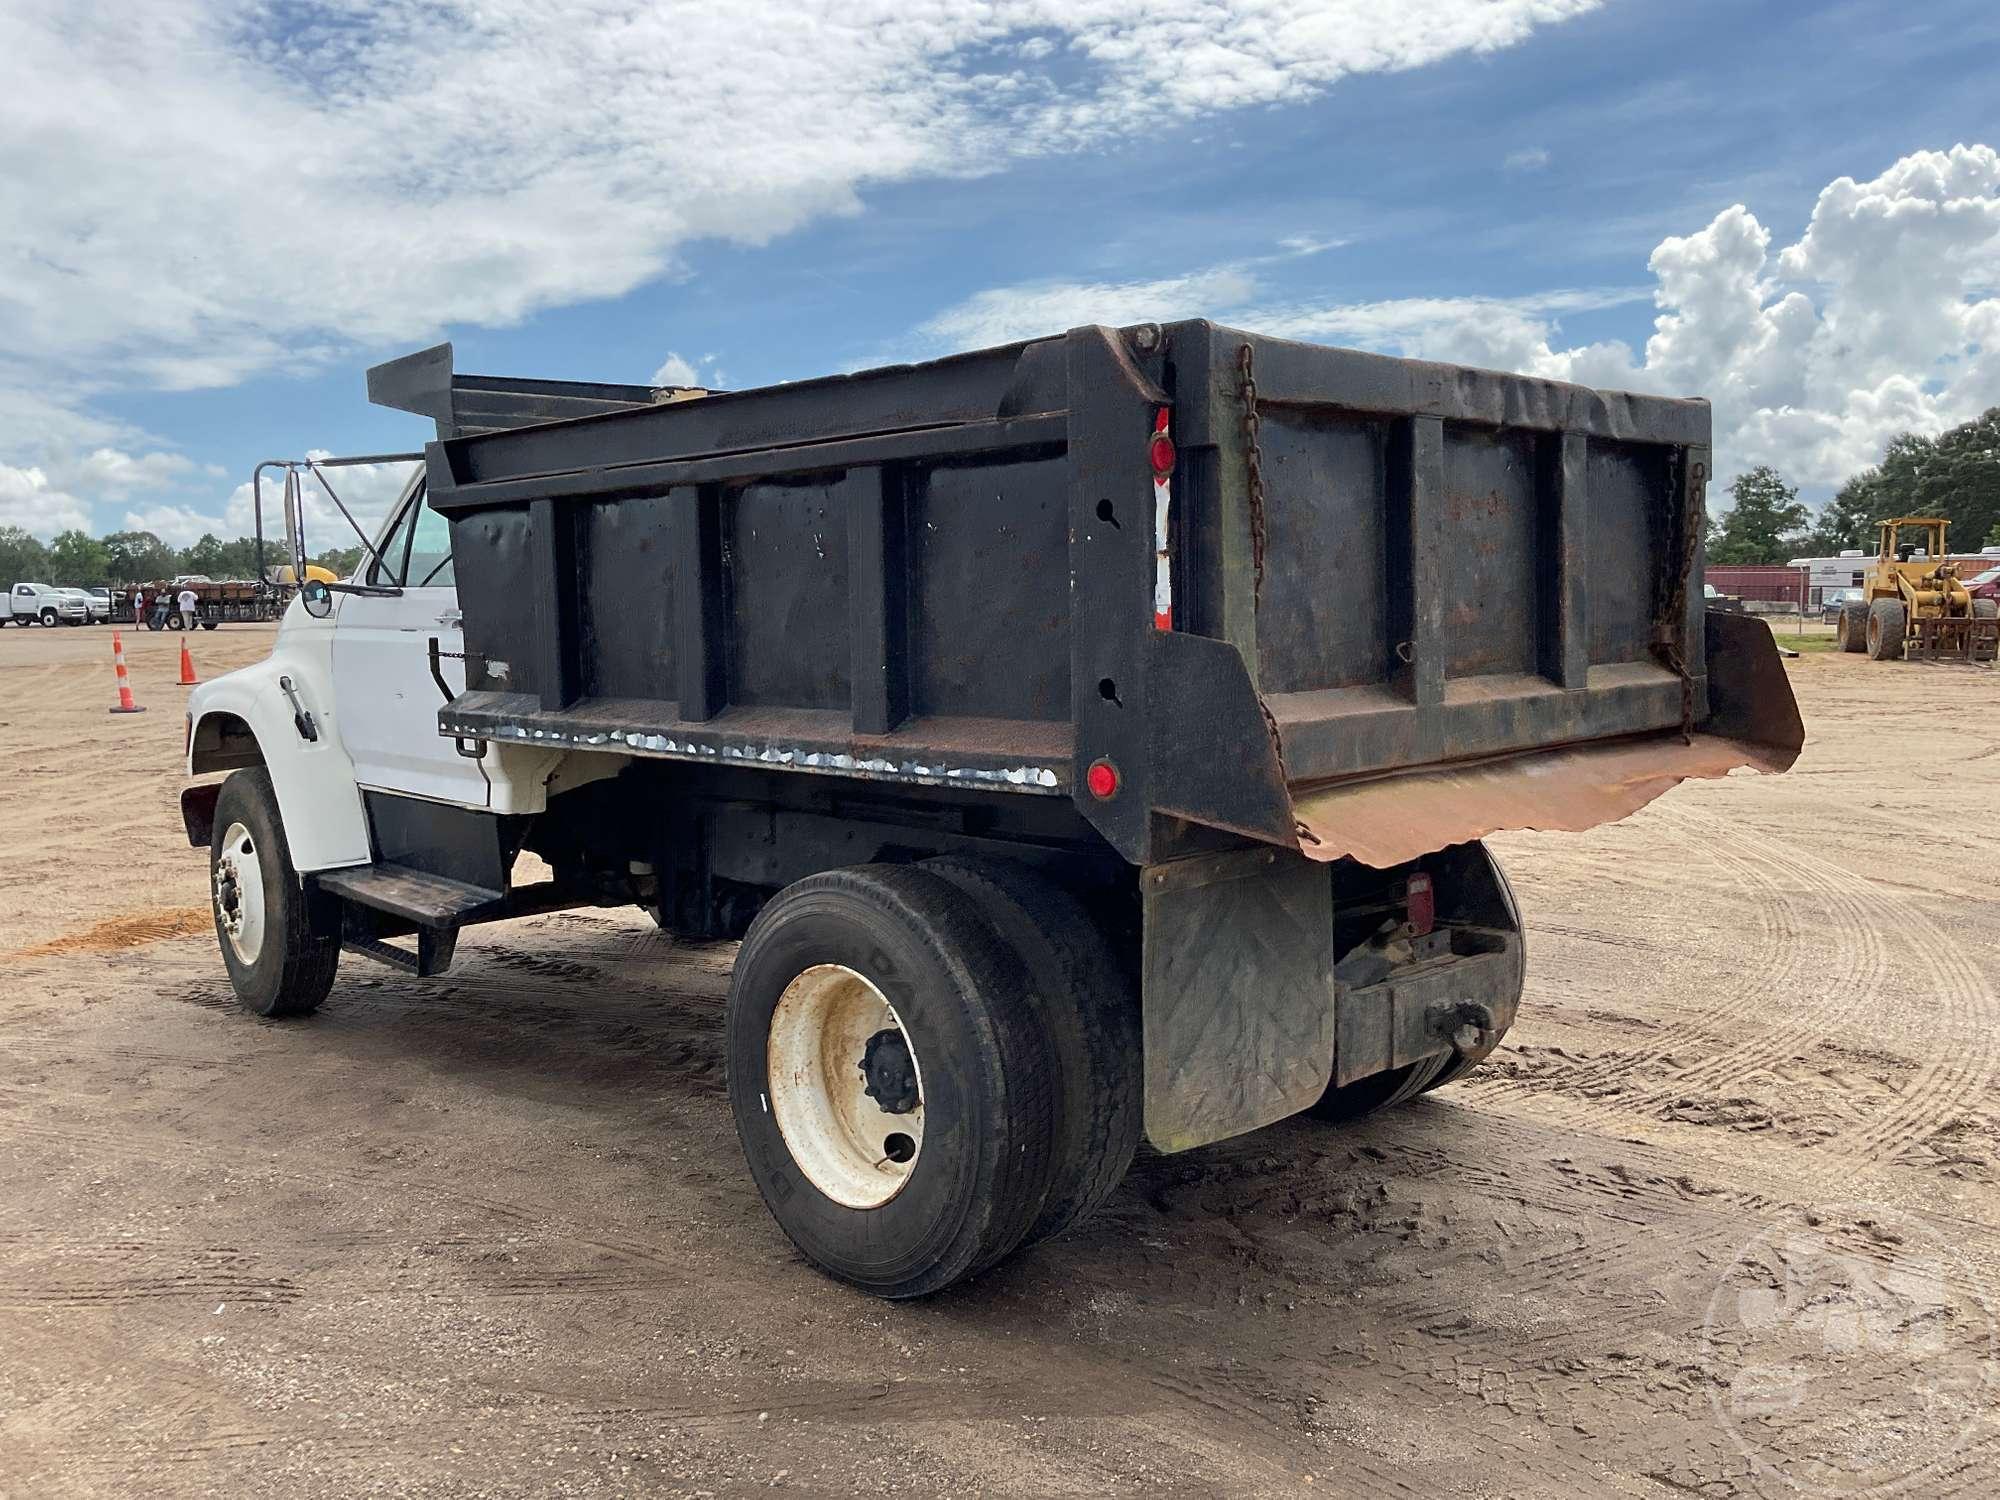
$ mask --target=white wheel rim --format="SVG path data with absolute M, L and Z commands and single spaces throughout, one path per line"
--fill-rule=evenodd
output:
M 255 963 L 260 953 L 265 924 L 265 903 L 260 859 L 250 832 L 242 823 L 233 823 L 226 831 L 213 873 L 215 911 L 221 930 L 240 961 L 247 965 Z
M 924 1114 L 921 1065 L 899 1016 L 871 980 L 844 965 L 824 964 L 804 970 L 782 992 L 770 1022 L 767 1050 L 768 1107 L 793 1159 L 812 1185 L 831 1200 L 851 1209 L 874 1209 L 893 1199 L 907 1183 L 921 1154 Z M 887 1031 L 907 1047 L 915 1080 L 916 1104 L 905 1112 L 892 1112 L 869 1093 L 862 1065 L 872 1038 Z

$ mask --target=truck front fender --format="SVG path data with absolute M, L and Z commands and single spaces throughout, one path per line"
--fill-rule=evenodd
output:
M 271 658 L 203 684 L 189 699 L 188 772 L 192 775 L 263 765 L 272 780 L 294 867 L 302 873 L 369 863 L 373 856 L 364 807 L 351 762 L 340 742 L 331 689 L 330 658 L 326 652 L 285 650 L 284 640 Z M 206 843 L 214 796 L 202 797 L 203 787 L 191 787 L 183 796 L 183 817 L 191 842 Z M 289 696 L 280 678 L 290 682 Z

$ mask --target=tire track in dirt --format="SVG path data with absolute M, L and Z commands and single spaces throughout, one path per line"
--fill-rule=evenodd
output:
M 1838 947 L 1836 965 L 1829 973 L 1818 949 L 1798 940 L 1788 944 L 1783 967 L 1763 984 L 1760 997 L 1781 997 L 1789 1003 L 1776 1024 L 1760 1028 L 1743 1044 L 1676 1072 L 1673 1078 L 1620 1101 L 1642 1106 L 1665 1102 L 1668 1095 L 1691 1088 L 1726 1088 L 1793 1056 L 1872 1011 L 1892 972 L 1886 943 L 1868 920 L 1870 907 L 1844 884 L 1827 889 L 1792 890 L 1798 880 L 1795 863 L 1775 855 L 1720 820 L 1691 808 L 1663 809 L 1664 820 L 1681 825 L 1687 838 L 1703 840 L 1717 856 L 1741 872 L 1740 886 L 1751 899 L 1774 902 L 1785 913 L 1781 923 L 1796 935 L 1807 930 L 1806 901 L 1812 901 L 1857 941 Z
M 1641 1071 L 1706 1036 L 1717 1048 L 1734 1045 L 1733 1026 L 1755 1011 L 1759 998 L 1747 987 L 1739 987 L 1732 996 L 1677 1018 L 1642 1044 L 1579 1060 L 1575 1066 L 1563 1070 L 1557 1085 L 1564 1096 L 1579 1096 L 1560 1103 L 1544 1100 L 1544 1107 L 1560 1114 L 1566 1108 L 1575 1109 L 1578 1121 L 1596 1116 L 1588 1097 L 1592 1091 L 1615 1086 L 1622 1089 Z M 1763 963 L 1789 968 L 1801 964 L 1802 931 L 1794 910 L 1783 906 L 1769 908 L 1753 900 L 1743 904 L 1758 925 L 1758 953 L 1770 955 Z M 1496 1092 L 1546 1095 L 1538 1079 L 1501 1078 L 1481 1081 L 1483 1086 Z M 1689 852 L 1715 866 L 1718 877 L 1730 871 L 1714 850 L 1696 844 Z M 1646 813 L 1657 820 L 1665 811 L 1657 802 Z M 1735 884 L 1743 886 L 1740 869 Z M 1703 890 L 1711 888 L 1711 882 L 1701 882 Z M 1592 936 L 1601 942 L 1601 930 Z
M 1986 1095 L 2000 1066 L 2000 997 L 1983 973 L 1984 965 L 1933 918 L 1922 902 L 1912 897 L 1885 892 L 1871 907 L 1892 907 L 1894 920 L 1915 933 L 1913 963 L 1944 1002 L 1954 1044 L 1925 1048 L 1923 1066 L 1904 1091 L 1903 1102 L 1880 1113 L 1873 1121 L 1827 1142 L 1827 1151 L 1859 1155 L 1870 1163 L 1882 1161 L 1948 1124 L 1973 1097 Z M 1800 862 L 1830 880 L 1845 873 L 1829 861 L 1801 849 Z
M 216 1144 L 185 1136 L 154 1142 L 121 1132 L 32 1120 L 0 1119 L 0 1138 L 32 1138 L 148 1166 L 170 1167 L 192 1156 L 227 1159 L 233 1174 L 255 1173 L 309 1189 L 338 1184 L 361 1201 L 386 1190 L 398 1190 L 538 1234 L 629 1267 L 637 1287 L 653 1291 L 685 1288 L 689 1278 L 685 1265 L 657 1249 L 634 1227 L 597 1219 L 591 1232 L 561 1226 L 570 1215 L 563 1207 L 534 1200 L 501 1199 L 430 1179 L 396 1178 L 379 1170 L 331 1166 L 302 1170 L 274 1153 L 248 1159 L 249 1149 L 244 1143 Z M 545 1286 L 551 1276 L 588 1279 L 584 1270 L 551 1272 L 531 1269 L 520 1276 L 524 1285 Z M 507 1295 L 508 1276 L 498 1278 L 496 1295 Z M 329 1284 L 354 1288 L 335 1274 Z M 385 1235 L 379 1243 L 404 1243 Z

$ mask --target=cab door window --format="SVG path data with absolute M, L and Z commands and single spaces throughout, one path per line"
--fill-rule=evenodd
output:
M 449 523 L 427 504 L 427 490 L 420 486 L 410 503 L 384 535 L 379 558 L 369 565 L 367 583 L 416 588 L 455 586 Z

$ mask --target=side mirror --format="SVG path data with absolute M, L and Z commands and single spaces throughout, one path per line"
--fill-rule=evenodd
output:
M 305 612 L 314 619 L 325 619 L 331 614 L 333 603 L 332 592 L 324 581 L 310 578 L 301 588 L 300 595 Z

